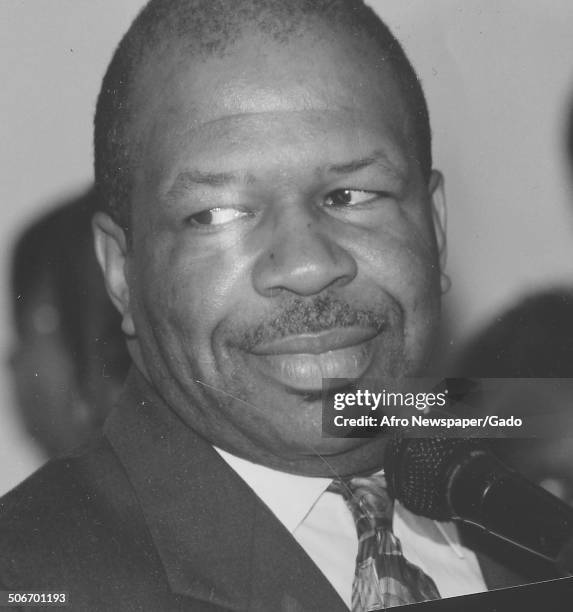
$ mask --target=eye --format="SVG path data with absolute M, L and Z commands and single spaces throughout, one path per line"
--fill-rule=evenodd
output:
M 250 213 L 234 208 L 224 208 L 216 207 L 199 212 L 186 218 L 186 222 L 197 227 L 207 227 L 220 226 L 240 218 L 248 215 Z
M 324 203 L 327 207 L 340 208 L 346 208 L 370 203 L 385 195 L 382 192 L 350 189 L 339 189 L 329 193 L 325 198 Z

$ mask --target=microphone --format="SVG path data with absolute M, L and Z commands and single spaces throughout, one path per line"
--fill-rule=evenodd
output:
M 385 454 L 384 467 L 390 495 L 399 501 L 411 512 L 439 521 L 454 520 L 472 524 L 513 544 L 529 551 L 555 564 L 564 576 L 573 576 L 573 509 L 563 502 L 505 465 L 489 452 L 486 446 L 479 440 L 439 436 L 432 438 L 394 438 L 388 444 Z

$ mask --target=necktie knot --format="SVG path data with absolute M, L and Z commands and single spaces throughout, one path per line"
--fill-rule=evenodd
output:
M 365 612 L 382 609 L 439 598 L 439 593 L 432 579 L 419 568 L 407 561 L 403 555 L 400 541 L 392 532 L 393 503 L 387 491 L 386 481 L 382 473 L 371 476 L 336 480 L 330 485 L 329 490 L 342 495 L 353 516 L 356 526 L 358 538 L 358 550 L 352 596 L 352 612 Z
M 335 481 L 330 486 L 328 490 L 341 494 L 352 513 L 357 529 L 359 539 L 366 533 L 378 528 L 391 529 L 393 508 L 393 502 L 387 491 L 385 478 L 382 473 L 367 477 L 356 477 Z

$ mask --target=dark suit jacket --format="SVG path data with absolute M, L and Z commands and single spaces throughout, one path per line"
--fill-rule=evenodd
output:
M 206 442 L 184 424 L 165 405 L 141 376 L 132 372 L 119 405 L 108 419 L 103 435 L 85 452 L 50 462 L 0 501 L 0 589 L 69 592 L 72 610 L 188 610 L 213 611 L 218 610 L 343 612 L 348 609 L 309 557 L 264 504 Z M 536 568 L 525 577 L 508 570 L 496 549 L 495 558 L 480 556 L 488 586 L 501 587 L 547 577 Z

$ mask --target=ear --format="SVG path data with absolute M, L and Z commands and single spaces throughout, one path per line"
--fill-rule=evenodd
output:
M 432 217 L 439 257 L 439 262 L 442 278 L 449 286 L 449 280 L 445 273 L 445 269 L 447 258 L 447 244 L 446 240 L 447 214 L 444 186 L 444 177 L 439 171 L 433 170 L 430 177 L 429 185 L 429 189 L 431 201 Z M 445 292 L 449 287 L 441 287 Z
M 105 213 L 97 212 L 93 219 L 92 225 L 94 236 L 96 255 L 103 272 L 108 293 L 112 301 L 122 316 L 122 329 L 125 334 L 132 337 L 136 334 L 130 304 L 130 294 L 127 279 L 127 255 L 128 251 L 127 242 L 124 230 Z

